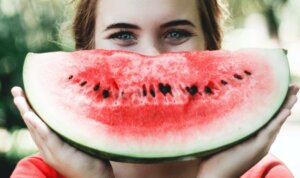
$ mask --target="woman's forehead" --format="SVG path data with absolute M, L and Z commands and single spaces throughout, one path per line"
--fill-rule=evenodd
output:
M 123 22 L 137 24 L 145 22 L 165 22 L 170 21 L 176 19 L 186 19 L 192 21 L 198 21 L 199 16 L 198 15 L 197 3 L 196 0 L 100 0 L 98 4 L 97 11 L 97 22 L 101 23 L 104 26 L 111 25 L 109 24 Z

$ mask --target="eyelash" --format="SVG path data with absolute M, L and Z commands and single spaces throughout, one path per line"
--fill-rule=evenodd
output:
M 117 32 L 112 34 L 107 38 L 111 39 L 124 40 L 132 40 L 132 38 L 133 36 L 133 39 L 136 39 L 136 36 L 133 32 L 125 30 L 121 30 Z M 119 38 L 122 36 L 120 35 L 130 35 L 131 37 L 130 39 L 123 39 Z
M 190 37 L 195 35 L 195 34 L 190 32 L 186 30 L 178 29 L 171 29 L 164 33 L 163 38 L 168 38 L 168 35 L 171 35 L 171 33 L 175 33 L 174 32 L 179 34 L 181 36 L 178 38 L 185 38 Z M 178 39 L 176 37 L 172 37 L 170 38 L 174 38 Z

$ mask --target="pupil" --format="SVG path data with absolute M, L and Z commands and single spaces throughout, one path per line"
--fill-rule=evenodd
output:
M 175 38 L 179 38 L 179 34 L 176 32 L 172 32 L 171 35 L 171 37 Z
M 124 34 L 120 36 L 120 38 L 125 39 L 130 39 L 130 35 L 128 34 Z

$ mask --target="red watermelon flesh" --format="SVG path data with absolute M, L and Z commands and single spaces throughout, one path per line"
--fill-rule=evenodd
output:
M 26 94 L 32 106 L 42 119 L 56 132 L 70 142 L 80 145 L 80 149 L 99 152 L 101 156 L 112 159 L 121 160 L 141 161 L 155 159 L 162 160 L 170 158 L 183 158 L 189 155 L 202 155 L 239 141 L 252 134 L 266 124 L 276 112 L 284 100 L 289 85 L 289 68 L 284 52 L 279 49 L 246 49 L 233 52 L 227 51 L 201 51 L 162 54 L 158 56 L 145 56 L 129 52 L 98 50 L 70 52 L 58 52 L 39 54 L 28 54 L 24 66 L 24 83 Z

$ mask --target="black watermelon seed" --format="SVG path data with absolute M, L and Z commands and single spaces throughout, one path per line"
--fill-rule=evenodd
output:
M 171 86 L 168 84 L 165 85 L 161 83 L 160 82 L 158 86 L 160 91 L 165 95 L 168 93 L 171 93 Z
M 228 84 L 228 82 L 224 80 L 221 80 L 221 84 L 226 85 Z
M 73 77 L 73 75 L 70 75 L 68 79 L 71 80 Z
M 88 83 L 85 81 L 84 81 L 80 83 L 81 88 L 82 87 Z
M 195 85 L 190 86 L 192 87 L 186 87 L 186 89 L 192 96 L 198 93 L 198 87 Z
M 147 92 L 146 87 L 147 86 L 143 85 L 143 96 L 147 96 Z
M 110 94 L 109 91 L 110 90 L 103 90 L 102 94 L 103 96 L 103 98 L 108 98 Z
M 239 79 L 237 80 L 242 80 L 244 78 L 242 76 L 238 74 L 234 74 L 234 78 Z
M 153 88 L 150 88 L 150 94 L 153 96 L 151 97 L 155 97 L 155 92 Z
M 99 90 L 100 88 L 100 84 L 98 82 L 94 87 L 93 89 L 95 92 Z
M 251 74 L 252 76 L 252 73 L 246 70 L 244 72 L 245 74 L 250 76 Z
M 209 94 L 213 94 L 213 93 L 210 87 L 208 86 L 206 86 L 204 90 L 205 92 L 205 93 Z

